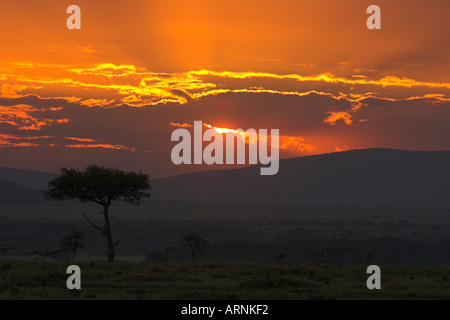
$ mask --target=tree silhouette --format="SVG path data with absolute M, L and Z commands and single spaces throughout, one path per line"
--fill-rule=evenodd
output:
M 30 254 L 35 257 L 34 258 L 38 260 L 40 259 L 44 261 L 50 258 L 51 258 L 55 260 L 60 260 L 62 256 L 62 251 L 60 247 L 56 248 L 58 249 L 47 249 L 35 251 L 34 251 Z
M 308 258 L 316 258 L 319 260 L 323 260 L 327 266 L 329 264 L 332 258 L 335 254 L 335 248 L 326 246 L 326 248 L 315 254 L 309 256 Z
M 104 207 L 102 212 L 105 223 L 102 227 L 97 226 L 88 218 L 84 212 L 82 214 L 85 220 L 89 222 L 92 227 L 100 231 L 107 239 L 107 257 L 109 262 L 114 262 L 115 254 L 115 248 L 120 243 L 113 241 L 109 212 L 110 205 L 115 201 L 123 201 L 130 204 L 139 205 L 142 198 L 151 197 L 147 190 L 151 189 L 148 175 L 141 172 L 127 172 L 114 168 L 107 168 L 103 166 L 91 165 L 82 170 L 63 168 L 61 170 L 61 175 L 50 181 L 47 188 L 44 192 L 46 199 L 59 201 L 72 200 L 78 199 L 82 202 L 94 202 Z
M 346 253 L 354 251 L 352 248 L 346 247 L 328 247 L 327 245 L 327 247 L 323 249 L 319 252 L 315 254 L 309 256 L 308 258 L 316 258 L 325 262 L 326 265 L 329 265 L 333 257 L 339 258 L 339 259 L 343 257 Z
M 209 241 L 201 237 L 199 234 L 195 233 L 184 233 L 183 236 L 182 240 L 190 249 L 192 258 L 192 262 L 196 263 L 198 254 L 203 252 L 207 249 L 209 245 Z
M 7 252 L 11 250 L 16 249 L 15 245 L 11 243 L 7 242 L 0 242 L 0 250 L 2 251 L 3 255 L 3 259 L 6 260 Z
M 150 256 L 157 262 L 161 263 L 165 263 L 170 262 L 170 252 L 174 250 L 174 247 L 170 246 L 163 249 L 158 249 L 155 251 L 150 253 Z
M 85 246 L 85 242 L 84 244 L 83 240 L 85 237 L 85 233 L 82 231 L 74 227 L 73 226 L 71 232 L 67 234 L 62 236 L 60 240 L 60 248 L 62 252 L 66 255 L 66 259 L 74 261 L 78 249 L 86 247 Z

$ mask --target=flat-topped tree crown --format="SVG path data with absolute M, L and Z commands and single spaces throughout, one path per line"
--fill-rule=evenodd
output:
M 44 192 L 46 199 L 61 201 L 78 199 L 83 202 L 95 202 L 103 207 L 103 215 L 105 219 L 105 225 L 102 227 L 96 226 L 83 212 L 83 217 L 96 229 L 106 236 L 108 243 L 108 250 L 107 255 L 110 262 L 114 261 L 114 250 L 118 243 L 113 243 L 109 215 L 109 207 L 113 201 L 124 201 L 130 204 L 139 205 L 141 199 L 150 197 L 148 190 L 151 189 L 148 175 L 141 172 L 128 172 L 113 168 L 109 168 L 102 166 L 90 165 L 83 170 L 64 168 L 61 169 L 61 175 L 55 178 L 48 183 L 48 187 Z
M 124 201 L 128 203 L 139 205 L 141 198 L 150 197 L 150 193 L 146 191 L 151 189 L 148 175 L 140 172 L 127 172 L 114 168 L 109 168 L 95 165 L 91 165 L 82 170 L 63 168 L 61 170 L 61 175 L 49 182 L 48 189 L 43 192 L 48 200 L 56 200 L 60 201 L 77 199 L 83 202 L 94 202 L 103 206 L 111 204 L 112 201 Z

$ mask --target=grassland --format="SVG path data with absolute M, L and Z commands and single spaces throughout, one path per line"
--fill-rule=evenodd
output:
M 66 299 L 136 299 L 189 300 L 204 299 L 211 300 L 268 299 L 298 300 L 307 299 L 448 299 L 450 295 L 450 268 L 414 267 L 382 267 L 382 289 L 370 291 L 366 287 L 367 274 L 364 266 L 303 266 L 281 265 L 233 264 L 132 263 L 120 262 L 111 264 L 96 262 L 78 263 L 81 269 L 82 289 L 71 291 L 66 288 L 66 273 L 67 263 L 51 262 L 8 261 L 0 263 L 0 299 Z

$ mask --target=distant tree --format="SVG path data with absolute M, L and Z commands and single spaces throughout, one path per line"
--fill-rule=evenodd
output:
M 335 254 L 335 249 L 331 247 L 326 247 L 319 252 L 308 257 L 311 258 L 315 258 L 319 260 L 321 260 L 327 265 L 329 264 L 332 258 Z
M 62 236 L 60 240 L 60 248 L 62 252 L 66 255 L 67 260 L 71 260 L 74 261 L 78 249 L 83 248 L 86 246 L 84 242 L 85 234 L 84 232 L 74 227 L 73 226 L 71 232 L 67 234 Z
M 7 254 L 7 252 L 11 250 L 16 249 L 15 245 L 11 243 L 7 242 L 0 242 L 0 250 L 2 251 L 3 255 L 3 259 L 6 260 Z
M 277 264 L 281 264 L 283 259 L 285 256 L 285 254 L 277 254 L 274 259 L 274 263 Z
M 175 248 L 171 246 L 170 246 L 163 249 L 158 249 L 153 252 L 150 253 L 150 256 L 157 262 L 163 263 L 168 262 L 170 262 L 170 252 Z
M 355 251 L 351 248 L 347 247 L 326 247 L 319 252 L 308 257 L 311 258 L 315 258 L 319 260 L 321 260 L 327 265 L 329 265 L 332 259 L 335 257 L 338 259 L 342 258 L 343 256 L 349 252 Z
M 100 231 L 107 238 L 107 250 L 106 254 L 109 262 L 114 262 L 115 256 L 115 249 L 119 242 L 113 242 L 111 224 L 109 214 L 110 205 L 115 201 L 123 201 L 133 205 L 139 205 L 142 198 L 151 197 L 147 190 L 151 189 L 148 175 L 141 172 L 127 172 L 117 169 L 94 165 L 91 165 L 82 170 L 62 168 L 60 176 L 50 181 L 47 188 L 44 193 L 47 200 L 55 200 L 59 201 L 72 200 L 78 199 L 82 202 L 94 202 L 104 207 L 102 212 L 105 223 L 102 227 L 97 226 L 88 218 L 84 212 L 82 214 L 85 220 L 89 222 L 92 227 Z
M 209 246 L 209 241 L 201 237 L 199 234 L 195 233 L 184 233 L 182 239 L 183 243 L 188 246 L 190 250 L 192 258 L 192 262 L 196 262 L 197 261 L 197 257 L 199 253 L 203 253 Z
M 31 256 L 35 256 L 35 259 L 41 259 L 45 261 L 46 260 L 49 258 L 55 259 L 56 260 L 60 260 L 62 257 L 62 252 L 60 248 L 56 248 L 58 249 L 44 250 L 33 251 Z
M 336 247 L 334 248 L 336 253 L 336 258 L 338 259 L 338 263 L 341 264 L 342 262 L 342 258 L 347 255 L 354 252 L 355 251 L 353 248 L 345 246 L 341 247 Z
M 368 264 L 372 261 L 373 254 L 371 253 L 373 252 L 366 252 L 364 253 L 365 263 Z

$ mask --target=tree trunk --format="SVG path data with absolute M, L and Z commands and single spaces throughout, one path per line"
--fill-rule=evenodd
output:
M 193 246 L 189 243 L 190 249 L 191 249 L 192 261 L 194 264 L 196 261 L 196 251 Z
M 112 237 L 112 233 L 109 216 L 109 211 L 108 213 L 109 206 L 105 204 L 103 214 L 104 214 L 106 231 L 107 242 L 108 250 L 107 254 L 108 258 L 108 262 L 114 262 L 115 249 L 114 246 Z

